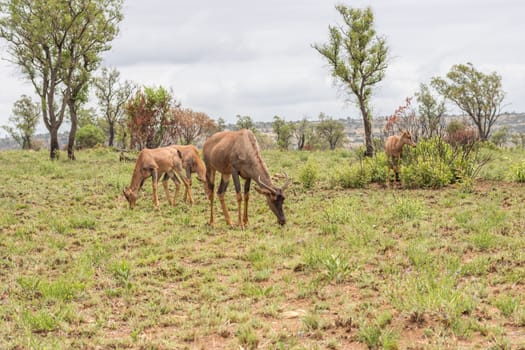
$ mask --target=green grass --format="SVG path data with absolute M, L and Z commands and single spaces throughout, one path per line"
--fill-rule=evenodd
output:
M 281 228 L 260 194 L 251 191 L 248 229 L 228 228 L 216 199 L 216 227 L 208 227 L 209 204 L 199 183 L 194 188 L 196 204 L 170 207 L 160 189 L 160 210 L 153 209 L 150 180 L 146 180 L 135 209 L 130 211 L 121 190 L 129 184 L 134 164 L 119 162 L 117 152 L 98 149 L 77 152 L 78 161 L 49 161 L 47 152 L 0 151 L 3 173 L 0 192 L 0 347 L 8 349 L 210 349 L 257 348 L 288 349 L 521 348 L 525 342 L 515 333 L 525 325 L 525 206 L 525 185 L 513 179 L 512 171 L 525 159 L 525 152 L 494 150 L 496 155 L 469 192 L 457 185 L 438 190 L 391 189 L 375 182 L 364 188 L 348 189 L 334 181 L 333 169 L 358 163 L 358 157 L 351 151 L 323 152 L 262 152 L 272 173 L 285 171 L 293 180 L 284 204 L 287 224 Z M 236 219 L 236 202 L 231 184 L 226 196 L 232 217 Z

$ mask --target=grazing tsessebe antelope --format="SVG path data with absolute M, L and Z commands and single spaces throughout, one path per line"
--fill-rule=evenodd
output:
M 411 132 L 402 130 L 400 135 L 389 136 L 386 141 L 385 146 L 385 150 L 387 157 L 387 185 L 390 181 L 390 169 L 393 168 L 394 174 L 394 181 L 398 181 L 399 165 L 399 161 L 402 154 L 403 145 L 407 144 L 413 147 L 417 146 L 412 139 Z
M 182 153 L 175 148 L 163 147 L 154 149 L 144 149 L 138 154 L 130 186 L 124 189 L 123 193 L 129 203 L 131 210 L 135 206 L 139 191 L 144 183 L 144 180 L 151 176 L 153 189 L 153 200 L 155 208 L 159 207 L 158 193 L 157 195 L 158 179 L 160 174 L 167 173 L 171 177 L 179 177 L 180 181 L 184 184 L 188 193 L 191 202 L 193 202 L 189 182 L 183 172 L 182 163 Z M 167 186 L 165 186 L 166 196 L 170 198 Z M 170 201 L 173 206 L 176 203 L 174 198 L 174 202 Z
M 285 198 L 284 191 L 290 183 L 288 179 L 281 188 L 274 186 L 266 165 L 260 155 L 258 144 L 254 135 L 251 131 L 243 129 L 238 131 L 224 131 L 216 133 L 207 139 L 203 146 L 203 154 L 206 167 L 206 175 L 208 190 L 208 196 L 210 200 L 210 225 L 214 224 L 213 208 L 215 175 L 217 170 L 221 175 L 221 181 L 217 192 L 226 221 L 229 225 L 233 226 L 224 198 L 229 180 L 233 177 L 238 206 L 238 223 L 241 228 L 248 224 L 248 210 L 249 192 L 251 180 L 255 181 L 258 186 L 254 188 L 260 193 L 266 196 L 268 206 L 276 216 L 279 224 L 284 225 L 286 221 L 282 206 Z M 241 218 L 241 204 L 242 200 L 240 178 L 245 179 L 244 188 L 244 212 Z

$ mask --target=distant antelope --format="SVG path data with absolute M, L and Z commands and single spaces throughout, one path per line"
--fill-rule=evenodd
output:
M 217 192 L 226 221 L 229 225 L 233 226 L 224 198 L 230 178 L 233 177 L 238 206 L 238 223 L 240 227 L 248 226 L 248 207 L 250 183 L 253 179 L 259 186 L 254 188 L 260 193 L 266 196 L 268 206 L 276 216 L 279 224 L 284 225 L 286 221 L 282 206 L 285 198 L 284 191 L 290 183 L 287 179 L 282 188 L 274 187 L 266 165 L 260 155 L 258 144 L 254 135 L 251 131 L 244 129 L 237 131 L 224 131 L 216 133 L 207 139 L 203 146 L 203 154 L 206 167 L 206 174 L 208 189 L 208 196 L 210 200 L 210 225 L 214 225 L 214 187 L 216 170 L 222 174 L 220 184 Z M 241 217 L 241 206 L 242 198 L 240 181 L 239 177 L 245 179 L 244 188 L 244 213 Z
M 182 153 L 174 148 L 164 147 L 154 149 L 144 149 L 138 154 L 130 186 L 124 189 L 123 193 L 127 200 L 131 210 L 135 206 L 139 191 L 144 183 L 144 180 L 151 176 L 153 189 L 153 201 L 155 208 L 159 208 L 159 203 L 157 191 L 159 174 L 167 173 L 172 177 L 179 177 L 189 195 L 190 202 L 193 202 L 189 182 L 183 172 L 182 163 Z M 166 196 L 170 198 L 167 186 L 165 186 Z M 176 202 L 170 200 L 173 206 Z
M 399 165 L 399 161 L 402 154 L 403 145 L 407 144 L 413 147 L 417 147 L 415 143 L 412 139 L 411 132 L 402 130 L 401 135 L 397 135 L 389 136 L 386 141 L 385 146 L 385 150 L 387 157 L 387 183 L 391 182 L 390 181 L 390 169 L 393 168 L 394 174 L 394 181 L 398 181 Z

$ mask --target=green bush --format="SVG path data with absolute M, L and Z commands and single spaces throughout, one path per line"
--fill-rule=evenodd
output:
M 481 152 L 484 150 L 477 144 L 469 144 L 465 146 L 460 146 L 454 147 L 439 138 L 418 141 L 417 148 L 407 149 L 406 155 L 402 162 L 400 173 L 401 180 L 404 186 L 410 188 L 440 188 L 455 182 L 459 182 L 469 184 L 475 178 L 482 166 L 486 164 L 489 160 L 488 154 Z
M 356 163 L 351 165 L 342 166 L 334 169 L 333 173 L 333 177 L 331 180 L 332 185 L 337 185 L 343 188 L 363 188 L 371 182 L 371 170 L 369 165 L 365 162 L 360 164 Z
M 525 161 L 521 161 L 513 166 L 512 169 L 512 174 L 511 176 L 513 181 L 521 183 L 525 183 Z
M 330 186 L 333 187 L 339 186 L 343 188 L 363 188 L 372 182 L 384 182 L 386 179 L 386 157 L 385 153 L 379 153 L 373 157 L 363 157 L 362 152 L 359 150 L 354 153 L 358 161 L 348 165 L 345 160 L 342 165 L 337 164 L 333 167 L 329 179 Z M 339 158 L 336 163 L 341 163 L 341 159 Z
M 444 161 L 438 159 L 430 160 L 419 159 L 421 160 L 402 167 L 400 171 L 400 179 L 404 186 L 408 188 L 440 188 L 452 183 L 454 177 L 453 173 L 448 164 L 444 163 Z
M 373 157 L 364 159 L 365 163 L 369 168 L 370 174 L 370 182 L 382 183 L 386 181 L 386 175 L 387 163 L 386 154 L 381 152 L 377 154 Z
M 318 180 L 319 178 L 319 168 L 317 164 L 313 161 L 309 160 L 301 170 L 299 176 L 300 179 L 305 189 L 309 189 L 313 187 Z
M 82 148 L 92 148 L 99 144 L 103 144 L 105 140 L 105 136 L 103 131 L 98 127 L 94 125 L 90 124 L 79 129 L 76 134 L 76 141 L 77 147 Z
M 415 148 L 408 150 L 406 159 L 404 160 L 400 170 L 400 179 L 404 186 L 410 188 L 439 188 L 447 185 L 454 181 L 455 177 L 452 165 L 454 162 L 454 153 L 452 147 L 440 139 L 435 138 L 427 140 L 420 140 Z

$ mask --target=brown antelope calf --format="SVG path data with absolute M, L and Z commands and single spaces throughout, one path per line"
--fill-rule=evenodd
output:
M 390 181 L 390 169 L 393 168 L 394 174 L 394 182 L 398 181 L 399 165 L 399 161 L 402 154 L 402 149 L 405 144 L 415 147 L 416 145 L 412 139 L 411 132 L 402 130 L 401 135 L 397 135 L 389 136 L 386 141 L 385 146 L 385 150 L 387 157 L 387 185 Z
M 155 208 L 159 208 L 159 203 L 157 191 L 159 174 L 166 173 L 171 177 L 179 177 L 180 181 L 184 184 L 188 193 L 191 203 L 193 200 L 188 181 L 183 173 L 182 162 L 182 153 L 175 148 L 163 147 L 154 149 L 144 149 L 138 154 L 130 186 L 124 189 L 123 193 L 129 203 L 131 210 L 135 206 L 139 191 L 144 183 L 144 180 L 151 176 L 153 189 L 153 201 Z M 171 202 L 167 186 L 165 186 L 166 195 L 171 204 L 174 205 L 176 198 Z
M 233 177 L 238 206 L 238 224 L 242 228 L 248 225 L 248 207 L 250 183 L 252 179 L 259 185 L 255 189 L 260 193 L 266 196 L 267 204 L 277 218 L 279 224 L 284 225 L 286 221 L 282 206 L 285 198 L 284 191 L 289 185 L 288 179 L 282 188 L 274 187 L 266 165 L 260 155 L 258 144 L 255 137 L 251 131 L 243 129 L 238 131 L 224 131 L 216 133 L 207 139 L 203 146 L 203 154 L 206 167 L 206 175 L 208 190 L 208 196 L 210 200 L 210 225 L 214 225 L 213 207 L 215 178 L 216 171 L 221 172 L 221 181 L 217 192 L 226 221 L 229 225 L 233 226 L 224 198 L 229 181 Z M 245 179 L 244 188 L 244 213 L 241 217 L 241 204 L 242 200 L 240 178 Z

